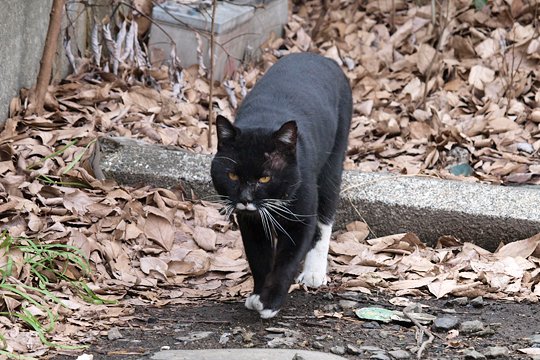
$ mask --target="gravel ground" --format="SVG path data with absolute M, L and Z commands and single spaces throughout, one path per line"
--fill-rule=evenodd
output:
M 419 331 L 417 326 L 400 322 L 386 323 L 360 320 L 353 310 L 364 307 L 374 306 L 398 310 L 404 309 L 391 304 L 390 297 L 384 295 L 368 296 L 362 294 L 330 292 L 308 293 L 297 291 L 291 294 L 285 307 L 275 319 L 261 320 L 256 313 L 246 310 L 241 301 L 231 302 L 202 302 L 196 306 L 138 307 L 135 319 L 126 327 L 111 329 L 99 338 L 86 353 L 94 355 L 94 359 L 135 359 L 148 358 L 153 353 L 163 349 L 189 349 L 269 347 L 314 350 L 334 353 L 349 359 L 398 359 L 415 358 L 419 348 L 416 338 Z M 428 325 L 435 337 L 422 354 L 422 359 L 477 359 L 494 358 L 527 359 L 518 349 L 540 347 L 540 322 L 537 318 L 538 304 L 493 301 L 482 299 L 451 298 L 446 300 L 424 299 L 410 299 L 425 306 L 423 312 L 436 316 L 435 322 Z M 54 359 L 71 359 L 77 355 L 58 355 Z

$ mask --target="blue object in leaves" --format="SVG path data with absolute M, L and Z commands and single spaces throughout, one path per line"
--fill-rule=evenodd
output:
M 474 169 L 468 164 L 467 163 L 463 163 L 461 164 L 455 165 L 449 168 L 450 172 L 454 175 L 459 176 L 470 176 L 474 173 Z

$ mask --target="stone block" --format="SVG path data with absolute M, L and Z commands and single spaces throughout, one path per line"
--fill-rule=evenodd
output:
M 219 1 L 216 9 L 215 30 L 215 61 L 214 74 L 216 80 L 222 80 L 233 73 L 241 63 L 251 61 L 258 58 L 260 54 L 260 47 L 274 32 L 279 38 L 288 19 L 288 0 L 250 1 Z M 187 67 L 198 63 L 198 57 L 196 49 L 199 45 L 196 34 L 200 37 L 202 45 L 202 52 L 205 66 L 209 69 L 209 43 L 211 24 L 211 7 L 194 4 L 186 5 L 173 2 L 166 2 L 161 5 L 155 5 L 153 11 L 153 19 L 159 26 L 153 24 L 150 31 L 150 39 L 149 43 L 152 64 L 169 60 L 172 45 L 171 38 L 176 45 L 176 52 L 182 66 Z

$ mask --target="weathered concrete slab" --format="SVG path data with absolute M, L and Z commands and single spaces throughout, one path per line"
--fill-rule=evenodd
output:
M 31 87 L 35 81 L 39 67 L 39 63 L 47 30 L 52 0 L 3 0 L 0 6 L 0 43 L 3 51 L 0 51 L 0 87 L 0 129 L 3 125 L 4 119 L 7 117 L 10 101 L 17 93 L 21 87 Z
M 494 250 L 501 241 L 509 242 L 525 238 L 540 232 L 540 187 L 508 187 L 415 177 L 405 177 L 381 174 L 368 174 L 355 171 L 346 171 L 343 176 L 342 197 L 336 220 L 337 227 L 354 220 L 362 219 L 368 223 L 375 236 L 381 236 L 403 232 L 415 232 L 422 240 L 432 244 L 442 235 L 451 235 L 467 241 L 471 241 L 487 249 Z M 131 186 L 148 185 L 167 187 L 182 186 L 189 195 L 192 191 L 199 199 L 214 194 L 209 172 L 211 156 L 194 154 L 173 148 L 162 147 L 124 138 L 102 138 L 99 142 L 99 148 L 94 167 L 100 169 L 99 177 L 116 179 L 120 183 Z
M 35 85 L 49 22 L 49 17 L 53 0 L 0 0 L 0 42 L 1 46 L 0 57 L 0 128 L 2 128 L 7 117 L 11 99 L 16 96 L 21 88 L 30 88 Z M 105 0 L 89 0 L 90 4 L 96 6 L 89 6 L 80 2 L 71 1 L 67 2 L 63 22 L 62 29 L 66 28 L 70 36 L 73 53 L 77 53 L 76 49 L 84 53 L 87 41 L 86 36 L 87 20 L 94 17 L 90 14 L 96 9 L 103 9 Z M 68 74 L 69 67 L 63 45 L 63 41 L 59 41 L 57 55 L 55 59 L 52 76 L 53 80 L 60 80 Z M 80 16 L 85 13 L 85 9 L 89 12 L 88 16 Z M 63 30 L 61 36 L 63 40 L 64 34 Z
M 288 0 L 249 0 L 237 1 L 219 1 L 216 8 L 215 29 L 215 60 L 214 73 L 215 79 L 222 79 L 231 74 L 242 64 L 257 59 L 261 53 L 259 47 L 274 33 L 279 38 L 288 19 Z M 167 1 L 162 4 L 154 6 L 152 16 L 155 23 L 151 27 L 149 42 L 152 63 L 158 63 L 168 60 L 173 45 L 171 39 L 175 42 L 177 56 L 181 62 L 182 66 L 187 67 L 198 63 L 198 55 L 195 49 L 199 48 L 199 38 L 201 43 L 201 49 L 205 66 L 209 69 L 209 35 L 211 27 L 211 11 L 201 3 L 183 4 L 173 1 Z
M 300 350 L 278 349 L 208 349 L 206 350 L 174 350 L 160 351 L 149 358 L 153 360 L 221 360 L 225 359 L 244 360 L 292 360 L 296 359 L 311 360 L 344 360 L 345 358 L 340 356 L 319 352 Z

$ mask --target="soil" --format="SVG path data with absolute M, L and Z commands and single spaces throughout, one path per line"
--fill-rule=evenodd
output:
M 416 339 L 418 328 L 412 324 L 398 323 L 384 323 L 360 320 L 351 309 L 344 309 L 338 304 L 344 299 L 357 301 L 356 307 L 377 306 L 389 309 L 402 310 L 388 302 L 392 298 L 386 295 L 368 296 L 363 294 L 331 292 L 327 290 L 314 293 L 292 292 L 287 303 L 275 319 L 261 320 L 257 313 L 245 309 L 241 301 L 218 302 L 206 301 L 190 306 L 140 307 L 135 310 L 136 317 L 129 325 L 118 329 L 123 337 L 115 340 L 110 340 L 105 336 L 97 340 L 86 353 L 94 354 L 94 359 L 120 359 L 124 360 L 148 358 L 154 353 L 161 350 L 263 347 L 269 347 L 268 342 L 273 338 L 278 338 L 279 348 L 294 348 L 330 352 L 346 351 L 342 356 L 348 359 L 376 358 L 384 360 L 383 351 L 407 350 L 415 359 L 418 346 Z M 411 299 L 426 306 L 424 312 L 437 316 L 456 316 L 460 322 L 479 319 L 488 330 L 481 335 L 468 336 L 454 330 L 457 335 L 449 340 L 446 331 L 432 333 L 436 336 L 423 353 L 422 359 L 461 359 L 472 348 L 481 353 L 485 353 L 489 347 L 498 346 L 507 347 L 510 359 L 525 359 L 526 355 L 519 353 L 517 349 L 532 347 L 529 337 L 540 332 L 537 304 L 482 300 L 478 303 L 464 298 L 439 299 Z M 180 337 L 194 335 L 198 332 L 212 332 L 209 336 L 203 339 L 192 341 L 179 340 Z M 72 359 L 74 356 L 58 355 L 55 359 Z M 354 347 L 361 352 L 354 355 Z M 371 349 L 367 346 L 380 348 L 384 350 Z

